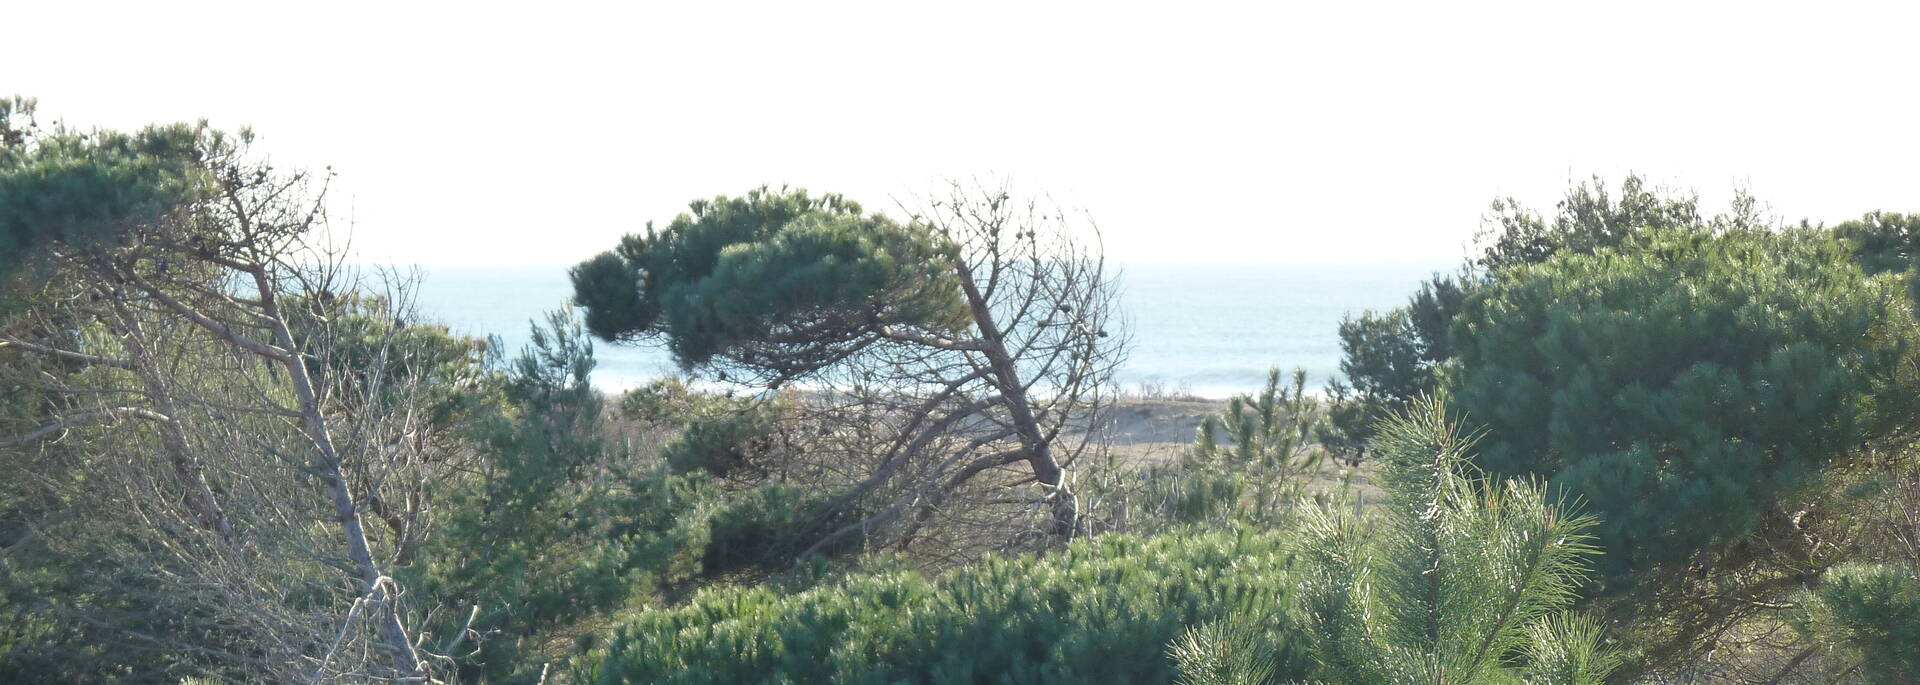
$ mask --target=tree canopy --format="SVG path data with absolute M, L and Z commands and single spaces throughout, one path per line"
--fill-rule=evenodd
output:
M 1852 264 L 1843 245 L 1817 236 L 1743 233 L 1718 236 L 1654 229 L 1637 232 L 1638 248 L 1566 254 L 1501 271 L 1471 298 L 1453 324 L 1458 366 L 1454 389 L 1461 411 L 1490 431 L 1478 463 L 1499 474 L 1542 474 L 1588 501 L 1603 520 L 1597 533 L 1608 549 L 1607 566 L 1615 573 L 1644 570 L 1756 532 L 1778 504 L 1832 462 L 1915 412 L 1919 399 L 1894 376 L 1916 341 L 1911 317 L 1903 317 L 1898 281 L 1868 276 Z
M 0 144 L 0 275 L 15 269 L 32 252 L 56 243 L 83 244 L 122 236 L 128 226 L 151 223 L 212 191 L 211 179 L 201 161 L 208 146 L 220 143 L 221 136 L 204 127 L 181 124 L 151 126 L 134 133 L 110 131 L 79 132 L 60 128 L 45 132 L 31 122 L 32 101 L 16 99 L 0 104 L 0 131 L 6 131 Z
M 806 191 L 762 188 L 737 198 L 722 196 L 695 202 L 663 230 L 626 236 L 616 250 L 601 254 L 571 270 L 576 302 L 585 308 L 589 331 L 606 340 L 665 339 L 677 359 L 689 366 L 704 364 L 717 357 L 770 367 L 775 376 L 801 374 L 837 360 L 875 338 L 877 328 L 904 326 L 941 336 L 969 323 L 962 292 L 946 262 L 951 246 L 940 235 L 921 225 L 902 225 L 882 215 L 864 213 L 860 205 L 837 195 L 811 196 Z
M 1089 444 L 1090 424 L 1126 344 L 1123 336 L 1110 337 L 1114 290 L 1096 241 L 1084 241 L 1066 213 L 1014 200 L 1006 188 L 971 188 L 955 183 L 948 197 L 933 200 L 907 223 L 864 212 L 858 204 L 834 194 L 815 198 L 802 190 L 757 189 L 740 198 L 701 199 L 664 229 L 624 237 L 618 248 L 573 268 L 575 297 L 593 334 L 612 341 L 664 341 L 685 368 L 712 371 L 718 380 L 778 387 L 803 376 L 830 387 L 807 411 L 835 415 L 826 423 L 868 425 L 873 431 L 831 447 L 816 439 L 809 450 L 851 448 L 839 467 L 882 457 L 835 502 L 849 504 L 881 489 L 905 471 L 916 481 L 895 492 L 895 506 L 878 507 L 877 519 L 897 519 L 906 500 L 919 502 L 907 538 L 976 475 L 1024 461 L 1050 501 L 1052 534 L 1071 535 L 1077 507 L 1065 481 L 1065 467 Z M 865 532 L 871 520 L 840 528 L 833 537 Z M 1067 455 L 1056 454 L 1055 444 L 1078 442 Z

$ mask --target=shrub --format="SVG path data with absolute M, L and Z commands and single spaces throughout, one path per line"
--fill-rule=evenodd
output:
M 1834 645 L 1853 653 L 1863 675 L 1872 683 L 1898 684 L 1920 682 L 1920 580 L 1914 568 L 1897 565 L 1849 565 L 1829 571 L 1821 587 L 1809 593 L 1797 625 L 1815 641 Z
M 755 478 L 767 472 L 767 456 L 774 453 L 777 439 L 769 411 L 760 404 L 735 410 L 701 415 L 690 420 L 680 434 L 662 450 L 662 457 L 672 472 L 681 474 L 703 472 L 719 478 Z
M 1279 677 L 1302 677 L 1305 667 L 1282 608 L 1297 580 L 1284 535 L 1242 530 L 1141 539 L 1117 535 L 1078 541 L 1056 556 L 990 560 L 934 578 L 907 570 L 858 575 L 789 596 L 764 588 L 708 590 L 681 607 L 645 612 L 623 627 L 605 647 L 576 662 L 576 682 L 747 683 L 814 682 L 869 683 L 945 683 L 1170 682 L 1175 675 L 1165 650 L 1186 628 L 1237 616 L 1270 617 L 1269 645 Z
M 828 511 L 831 496 L 811 489 L 785 484 L 773 483 L 757 487 L 735 498 L 711 518 L 709 540 L 704 557 L 704 571 L 710 575 L 753 569 L 769 572 L 785 570 L 793 565 L 798 557 L 828 532 L 858 520 L 864 515 L 857 510 L 844 508 Z M 830 556 L 859 549 L 863 541 L 856 536 L 846 536 L 818 551 Z
M 1919 342 L 1897 275 L 1865 275 L 1842 241 L 1816 233 L 1729 233 L 1644 231 L 1626 248 L 1556 256 L 1542 263 L 1511 266 L 1475 292 L 1453 324 L 1457 357 L 1451 385 L 1459 408 L 1490 431 L 1475 462 L 1498 476 L 1540 476 L 1583 500 L 1600 521 L 1594 533 L 1606 552 L 1594 596 L 1618 631 L 1642 647 L 1635 670 L 1677 666 L 1697 661 L 1730 626 L 1789 596 L 1801 577 L 1834 562 L 1834 553 L 1795 522 L 1832 476 L 1869 454 L 1891 448 L 1920 411 L 1919 387 L 1901 379 Z
M 1894 378 L 1915 339 L 1912 323 L 1894 315 L 1900 293 L 1893 279 L 1865 277 L 1835 241 L 1761 234 L 1717 236 L 1648 232 L 1637 249 L 1565 256 L 1508 270 L 1474 296 L 1454 323 L 1460 363 L 1456 389 L 1459 407 L 1491 430 L 1477 463 L 1500 475 L 1541 474 L 1585 498 L 1602 521 L 1598 534 L 1609 553 L 1604 566 L 1616 581 L 1756 533 L 1774 504 L 1804 488 L 1826 466 L 1911 418 L 1917 399 Z

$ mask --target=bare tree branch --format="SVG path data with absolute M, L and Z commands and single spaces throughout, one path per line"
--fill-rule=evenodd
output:
M 106 409 L 86 412 L 57 418 L 25 434 L 11 438 L 0 438 L 0 448 L 10 448 L 34 442 L 76 426 L 92 423 L 109 418 L 129 417 L 162 422 L 171 421 L 169 417 L 145 408 L 135 407 L 114 407 Z

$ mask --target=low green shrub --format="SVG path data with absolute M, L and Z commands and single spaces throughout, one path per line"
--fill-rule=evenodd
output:
M 765 456 L 773 451 L 774 435 L 767 411 L 750 407 L 744 409 L 699 416 L 688 420 L 680 434 L 662 450 L 662 458 L 673 472 L 679 474 L 702 472 L 721 478 L 745 478 L 750 480 L 764 474 Z
M 1839 567 L 1827 573 L 1819 589 L 1810 592 L 1802 606 L 1799 627 L 1810 639 L 1849 651 L 1867 682 L 1892 684 L 1920 682 L 1920 574 L 1913 568 L 1900 565 L 1857 564 Z
M 830 532 L 859 519 L 862 512 L 844 507 L 832 512 L 827 511 L 831 496 L 812 489 L 772 482 L 755 488 L 732 500 L 709 521 L 710 534 L 704 557 L 704 571 L 710 576 L 741 570 L 755 569 L 766 572 L 782 571 L 792 566 L 797 557 Z M 830 556 L 858 550 L 863 542 L 858 536 L 846 536 L 816 552 Z
M 612 641 L 575 662 L 575 683 L 893 683 L 953 683 L 1172 682 L 1176 674 L 1167 647 L 1188 628 L 1236 617 L 1263 617 L 1262 652 L 1273 655 L 1276 678 L 1304 677 L 1306 662 L 1284 608 L 1299 579 L 1284 534 L 1238 530 L 1142 539 L 1116 535 L 1081 541 L 1052 556 L 991 560 L 934 578 L 907 570 L 855 575 L 799 593 L 783 594 L 762 587 L 706 590 L 681 607 L 644 612 L 616 632 Z

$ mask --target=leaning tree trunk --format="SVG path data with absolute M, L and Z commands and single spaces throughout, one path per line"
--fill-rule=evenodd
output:
M 261 269 L 252 273 L 258 286 L 261 309 L 279 348 L 285 353 L 276 358 L 288 372 L 295 391 L 304 431 L 320 455 L 321 476 L 328 486 L 337 518 L 347 545 L 348 556 L 357 571 L 368 596 L 380 609 L 374 616 L 382 644 L 393 654 L 394 668 L 402 679 L 412 682 L 425 681 L 418 656 L 399 616 L 398 594 L 392 580 L 383 574 L 373 558 L 342 460 L 333 441 L 314 385 L 285 320 L 279 311 L 273 286 Z
M 383 574 L 373 558 L 361 518 L 351 492 L 343 463 L 329 432 L 318 395 L 283 313 L 278 308 L 275 285 L 262 264 L 220 259 L 220 264 L 251 275 L 257 289 L 256 323 L 269 331 L 274 338 L 271 344 L 252 339 L 232 325 L 216 319 L 175 298 L 131 271 L 127 278 L 159 303 L 240 349 L 278 363 L 287 370 L 297 398 L 303 433 L 313 443 L 319 458 L 317 473 L 329 488 L 336 519 L 347 546 L 348 557 L 374 610 L 372 614 L 382 645 L 392 653 L 393 667 L 402 681 L 423 683 L 426 679 L 417 654 L 400 619 L 397 604 L 398 594 L 392 580 Z
M 980 332 L 982 353 L 988 360 L 994 385 L 1003 395 L 1015 433 L 1022 445 L 1025 457 L 1037 481 L 1048 488 L 1051 514 L 1047 533 L 1058 539 L 1071 538 L 1077 522 L 1077 500 L 1065 483 L 1065 470 L 1054 457 L 1051 441 L 1036 419 L 1028 392 L 989 304 L 976 282 L 971 268 L 956 254 L 952 261 L 976 326 Z

